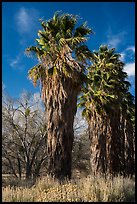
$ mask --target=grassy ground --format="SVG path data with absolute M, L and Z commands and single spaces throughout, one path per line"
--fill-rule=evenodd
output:
M 34 185 L 32 181 L 27 182 L 24 180 L 21 181 L 16 179 L 8 178 L 8 180 L 3 183 L 2 192 L 2 201 L 5 202 L 49 202 L 53 201 L 60 202 L 81 202 L 79 201 L 86 202 L 119 202 L 117 201 L 124 202 L 130 202 L 135 201 L 135 183 L 134 179 L 125 178 L 118 176 L 112 179 L 108 175 L 106 179 L 100 176 L 95 177 L 91 176 L 77 178 L 70 181 L 65 181 L 64 183 L 60 184 L 55 180 L 47 176 L 38 179 Z

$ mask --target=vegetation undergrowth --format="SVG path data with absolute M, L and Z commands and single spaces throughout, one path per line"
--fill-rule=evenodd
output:
M 17 181 L 17 186 L 14 180 L 14 186 L 9 185 L 2 188 L 3 195 L 1 200 L 4 202 L 55 202 L 53 201 L 60 202 L 73 202 L 71 201 L 78 202 L 116 202 L 120 201 L 121 202 L 131 202 L 135 200 L 135 183 L 134 179 L 128 178 L 124 178 L 121 176 L 114 177 L 113 180 L 109 175 L 105 178 L 101 176 L 89 176 L 77 179 L 73 179 L 70 181 L 65 181 L 61 184 L 56 180 L 50 177 L 51 176 L 47 176 L 38 179 L 34 185 L 28 185 L 33 182 L 31 181 L 25 183 L 24 181 L 19 187 L 19 181 Z

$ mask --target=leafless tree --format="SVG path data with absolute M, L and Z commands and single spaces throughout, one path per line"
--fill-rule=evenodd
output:
M 46 147 L 47 141 L 47 134 L 45 121 L 45 117 L 40 106 L 38 109 L 39 103 L 37 98 L 32 97 L 32 95 L 24 92 L 21 96 L 19 100 L 14 100 L 9 97 L 3 97 L 2 106 L 2 160 L 3 170 L 6 169 L 16 177 L 20 179 L 25 172 L 25 178 L 28 179 L 35 177 L 35 178 L 39 175 L 41 167 L 47 158 L 47 151 Z

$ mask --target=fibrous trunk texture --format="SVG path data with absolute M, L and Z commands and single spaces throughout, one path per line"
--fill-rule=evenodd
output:
M 89 132 L 90 146 L 91 156 L 90 160 L 91 164 L 91 170 L 94 175 L 100 174 L 101 173 L 105 173 L 106 171 L 107 165 L 106 156 L 106 130 L 105 119 L 101 118 L 101 116 L 94 111 L 89 122 Z M 95 108 L 93 107 L 92 107 L 93 109 Z
M 122 129 L 123 128 L 122 126 L 120 114 L 120 110 L 118 109 L 114 111 L 113 111 L 111 115 L 109 116 L 110 120 L 111 137 L 109 144 L 108 159 L 108 172 L 114 175 L 116 174 L 123 173 L 124 173 L 124 141 L 124 137 Z
M 43 90 L 45 101 L 46 110 L 47 124 L 47 128 L 48 138 L 47 142 L 48 154 L 48 171 L 51 175 L 60 180 L 61 180 L 67 177 L 69 180 L 71 177 L 72 154 L 73 138 L 74 138 L 73 127 L 74 117 L 76 113 L 77 107 L 77 96 L 78 92 L 77 87 L 75 87 L 73 83 L 71 78 L 67 78 L 63 77 L 53 76 L 51 80 L 49 77 L 43 87 L 45 91 Z
M 104 116 L 104 117 L 96 113 L 94 105 L 93 107 L 92 105 L 92 114 L 90 120 L 88 121 L 89 129 L 90 146 L 91 154 L 91 170 L 94 175 L 96 175 L 102 173 L 108 173 L 114 176 L 114 175 L 121 174 L 125 176 L 126 175 L 133 175 L 135 170 L 134 165 L 135 167 L 135 158 L 134 135 L 134 130 L 133 126 L 129 120 L 128 119 L 124 112 L 123 112 L 119 109 L 116 110 L 111 112 L 112 113 Z
M 135 172 L 135 145 L 134 147 L 135 143 L 134 138 L 135 137 L 134 133 L 134 129 L 132 124 L 131 123 L 131 122 L 126 120 L 125 123 L 126 128 L 125 129 L 125 159 L 126 163 L 125 168 L 127 176 L 128 175 L 134 176 L 133 175 Z

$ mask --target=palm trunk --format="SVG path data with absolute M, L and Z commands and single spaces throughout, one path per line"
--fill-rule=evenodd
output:
M 112 161 L 111 157 L 112 159 L 111 153 L 112 155 L 112 151 L 110 150 L 112 150 L 111 146 L 112 142 L 112 128 L 110 122 L 110 118 L 109 116 L 107 120 L 107 124 L 106 127 L 107 125 L 106 140 L 106 153 L 107 157 L 106 155 L 107 159 L 107 171 L 106 169 L 107 173 L 113 174 L 111 173 L 113 172 L 112 165 Z
M 68 78 L 68 79 L 62 77 L 53 76 L 51 80 L 50 78 L 46 81 L 47 83 L 42 87 L 45 88 L 44 94 L 46 111 L 47 117 L 47 125 L 48 139 L 47 143 L 48 157 L 48 172 L 53 176 L 58 179 L 63 179 L 66 177 L 70 179 L 71 177 L 72 155 L 72 150 L 74 134 L 73 129 L 74 116 L 75 116 L 77 108 L 77 98 L 78 90 L 73 86 L 72 79 Z
M 134 132 L 133 127 L 130 121 L 126 120 L 125 125 L 126 125 L 125 138 L 125 152 L 126 168 L 126 173 L 127 175 L 131 175 L 132 176 L 135 172 L 135 166 L 134 153 L 135 155 L 134 148 Z
M 120 125 L 121 123 L 120 127 L 121 139 L 121 169 L 120 169 L 122 174 L 125 176 L 126 161 L 125 160 L 125 129 L 124 125 L 125 121 L 124 123 L 125 119 L 125 113 L 122 109 L 120 117 Z
M 94 175 L 101 174 L 99 173 L 103 174 L 106 173 L 107 162 L 106 159 L 106 130 L 105 119 L 103 118 L 94 111 L 92 107 L 93 113 L 92 111 L 93 115 L 92 114 L 91 119 L 89 122 L 89 130 L 90 146 L 91 156 L 90 160 L 91 164 L 91 170 Z
M 121 161 L 120 154 L 120 134 L 118 124 L 120 123 L 117 111 L 115 109 L 115 113 L 114 111 L 110 118 L 110 124 L 112 132 L 110 146 L 110 165 L 111 173 L 114 175 L 120 172 L 120 159 Z
M 125 159 L 124 155 L 125 147 L 125 143 L 124 126 L 124 117 L 120 109 L 118 109 L 112 112 L 110 116 L 110 125 L 111 133 L 110 144 L 108 155 L 109 155 L 109 159 L 108 164 L 109 162 L 109 168 L 108 168 L 110 173 L 114 175 L 117 174 L 121 173 L 123 176 L 125 173 Z

